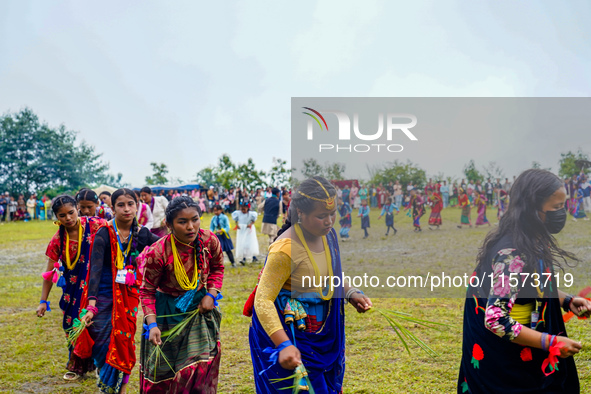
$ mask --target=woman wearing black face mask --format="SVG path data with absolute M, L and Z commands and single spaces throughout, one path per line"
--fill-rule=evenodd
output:
M 581 344 L 567 337 L 561 309 L 587 316 L 591 313 L 591 302 L 562 292 L 557 287 L 564 284 L 563 272 L 554 269 L 559 260 L 576 259 L 574 255 L 560 248 L 552 234 L 560 233 L 566 222 L 565 200 L 566 191 L 561 180 L 549 171 L 532 169 L 524 172 L 518 177 L 510 191 L 510 204 L 497 229 L 488 234 L 478 256 L 478 264 L 468 287 L 464 313 L 463 352 L 458 383 L 458 393 L 497 393 L 501 392 L 522 393 L 542 392 L 547 393 L 576 393 L 580 391 L 576 367 L 572 356 L 580 351 Z

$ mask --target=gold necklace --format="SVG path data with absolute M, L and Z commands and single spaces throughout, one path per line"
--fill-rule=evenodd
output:
M 173 235 L 171 235 L 171 246 L 173 255 L 174 263 L 174 271 L 177 281 L 183 290 L 189 291 L 190 290 L 194 290 L 197 286 L 199 280 L 198 271 L 196 252 L 194 252 L 194 264 L 195 262 L 194 270 L 193 279 L 189 281 L 188 275 L 186 271 L 183 263 L 176 247 L 175 241 L 176 237 Z M 178 241 L 184 245 L 190 246 L 183 243 L 180 241 Z
M 66 246 L 65 257 L 66 261 L 65 261 L 67 269 L 71 271 L 75 268 L 75 266 L 79 259 L 82 247 L 81 243 L 82 241 L 82 227 L 80 219 L 78 219 L 78 223 L 79 227 L 78 232 L 78 241 L 76 259 L 72 262 L 70 261 L 69 246 L 69 235 L 66 229 Z
M 328 294 L 324 297 L 323 291 L 320 287 L 316 287 L 316 290 L 322 300 L 329 300 L 333 297 L 334 289 L 332 286 L 332 280 L 333 274 L 331 254 L 325 236 L 322 237 L 326 260 L 327 261 L 328 275 L 331 278 L 330 283 L 330 288 Z M 315 276 L 318 281 L 317 283 L 322 283 L 320 276 L 318 267 L 311 252 L 303 235 L 300 225 L 296 223 L 294 227 L 296 234 L 300 240 L 304 247 L 310 260 L 314 270 Z

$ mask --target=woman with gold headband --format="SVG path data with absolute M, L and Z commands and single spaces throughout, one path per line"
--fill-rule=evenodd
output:
M 334 276 L 340 278 L 342 273 L 337 235 L 333 228 L 336 217 L 336 189 L 323 177 L 314 177 L 304 181 L 293 194 L 287 220 L 271 247 L 258 284 L 245 305 L 244 314 L 253 317 L 249 335 L 256 389 L 258 393 L 281 393 L 286 388 L 293 385 L 293 380 L 288 378 L 301 363 L 307 372 L 307 381 L 317 393 L 341 393 L 345 366 L 344 304 L 346 298 L 361 314 L 372 307 L 371 300 L 359 290 L 348 286 L 332 287 L 330 279 L 325 283 L 319 279 Z M 310 390 L 300 381 L 303 390 Z

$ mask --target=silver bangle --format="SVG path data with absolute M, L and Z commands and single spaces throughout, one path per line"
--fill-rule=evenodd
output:
M 359 289 L 352 287 L 347 291 L 345 299 L 350 300 L 351 296 L 354 294 L 358 293 L 362 293 Z

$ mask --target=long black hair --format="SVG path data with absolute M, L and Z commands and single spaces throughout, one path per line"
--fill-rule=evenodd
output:
M 547 264 L 556 264 L 560 267 L 559 259 L 566 262 L 566 258 L 579 261 L 573 254 L 560 248 L 554 236 L 548 232 L 538 213 L 549 197 L 565 184 L 555 175 L 548 171 L 540 169 L 530 169 L 521 173 L 512 186 L 509 193 L 509 203 L 508 208 L 499 223 L 498 228 L 490 232 L 486 237 L 478 255 L 478 262 L 480 266 L 486 267 L 492 261 L 487 261 L 490 254 L 497 251 L 491 250 L 505 235 L 511 235 L 513 246 L 524 258 L 526 264 L 533 266 L 541 259 Z
M 77 211 L 77 203 L 75 199 L 69 195 L 64 194 L 57 197 L 53 200 L 51 208 L 53 212 L 56 217 L 60 209 L 64 206 L 70 204 Z M 62 255 L 64 250 L 66 237 L 65 238 L 65 233 L 66 229 L 65 226 L 60 224 L 59 227 L 60 251 L 59 252 L 60 259 L 64 258 Z M 77 247 L 81 247 L 80 245 Z
M 120 188 L 115 191 L 111 196 L 111 204 L 114 211 L 117 199 L 122 196 L 127 196 L 134 200 L 137 207 L 138 203 L 138 200 L 135 192 L 127 188 Z M 138 240 L 140 227 L 137 220 L 137 216 L 138 215 L 134 216 L 131 228 L 132 240 L 132 246 L 130 252 L 132 254 L 137 251 Z M 135 265 L 135 260 L 132 264 Z
M 330 182 L 321 176 L 314 176 L 303 181 L 293 193 L 287 215 L 286 222 L 278 232 L 277 237 L 278 237 L 293 225 L 291 223 L 297 223 L 299 218 L 297 212 L 297 210 L 307 214 L 314 210 L 318 202 L 306 196 L 322 200 L 327 198 L 336 196 L 336 190 Z M 329 196 L 325 195 L 328 191 Z
M 171 200 L 166 209 L 165 212 L 166 221 L 168 225 L 173 226 L 173 221 L 183 209 L 192 208 L 196 209 L 200 218 L 202 213 L 198 204 L 191 198 L 187 196 L 180 196 L 182 197 L 177 197 Z M 199 231 L 194 242 L 194 252 L 196 257 L 199 270 L 201 270 L 204 264 L 203 255 L 204 242 L 201 237 L 201 233 Z

